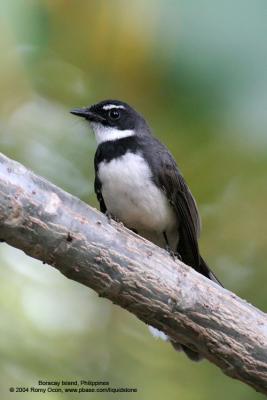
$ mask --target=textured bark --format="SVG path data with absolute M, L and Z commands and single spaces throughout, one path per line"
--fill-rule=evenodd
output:
M 9 244 L 22 250 L 29 255 L 53 266 L 69 278 L 79 282 L 95 290 L 99 295 L 107 298 L 136 315 L 141 320 L 163 331 L 173 339 L 196 349 L 229 376 L 240 380 L 267 395 L 267 318 L 265 314 L 232 293 L 218 286 L 179 261 L 175 261 L 163 250 L 135 234 L 116 222 L 109 223 L 104 215 L 15 162 L 0 154 L 0 238 Z

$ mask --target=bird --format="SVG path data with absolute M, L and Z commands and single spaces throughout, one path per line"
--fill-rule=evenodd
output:
M 88 107 L 76 108 L 69 112 L 88 121 L 96 139 L 97 147 L 94 159 L 95 177 L 94 189 L 100 206 L 100 211 L 109 217 L 121 222 L 128 228 L 159 246 L 166 249 L 173 257 L 177 257 L 201 274 L 221 286 L 221 284 L 200 254 L 198 242 L 200 231 L 200 218 L 196 202 L 171 153 L 153 134 L 144 117 L 132 107 L 125 102 L 118 100 L 104 100 Z M 192 361 L 200 361 L 203 357 L 198 351 L 187 346 L 170 340 L 174 348 L 178 351 L 183 351 Z M 165 340 L 169 340 L 167 335 L 153 327 L 149 327 L 152 334 Z

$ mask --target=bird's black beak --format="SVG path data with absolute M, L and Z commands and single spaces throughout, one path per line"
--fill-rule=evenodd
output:
M 77 108 L 73 109 L 69 112 L 77 116 L 82 117 L 90 121 L 95 122 L 101 122 L 105 120 L 103 117 L 94 112 L 87 108 Z

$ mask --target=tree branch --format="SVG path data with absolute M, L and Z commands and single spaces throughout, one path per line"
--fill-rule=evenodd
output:
M 267 395 L 267 319 L 265 314 L 232 293 L 218 286 L 179 261 L 175 261 L 163 250 L 135 234 L 116 222 L 109 223 L 104 215 L 15 162 L 0 154 L 0 238 L 9 244 L 22 250 L 29 255 L 53 266 L 69 278 L 79 282 L 93 289 L 101 296 L 105 297 L 136 315 L 141 320 L 163 331 L 174 340 L 195 348 L 230 377 L 240 380 Z

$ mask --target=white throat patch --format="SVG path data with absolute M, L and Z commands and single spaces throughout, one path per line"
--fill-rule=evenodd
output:
M 116 128 L 111 127 L 102 125 L 101 123 L 91 122 L 90 125 L 94 132 L 96 138 L 97 144 L 99 144 L 103 142 L 110 141 L 123 138 L 126 137 L 132 136 L 135 134 L 134 130 L 120 130 Z

